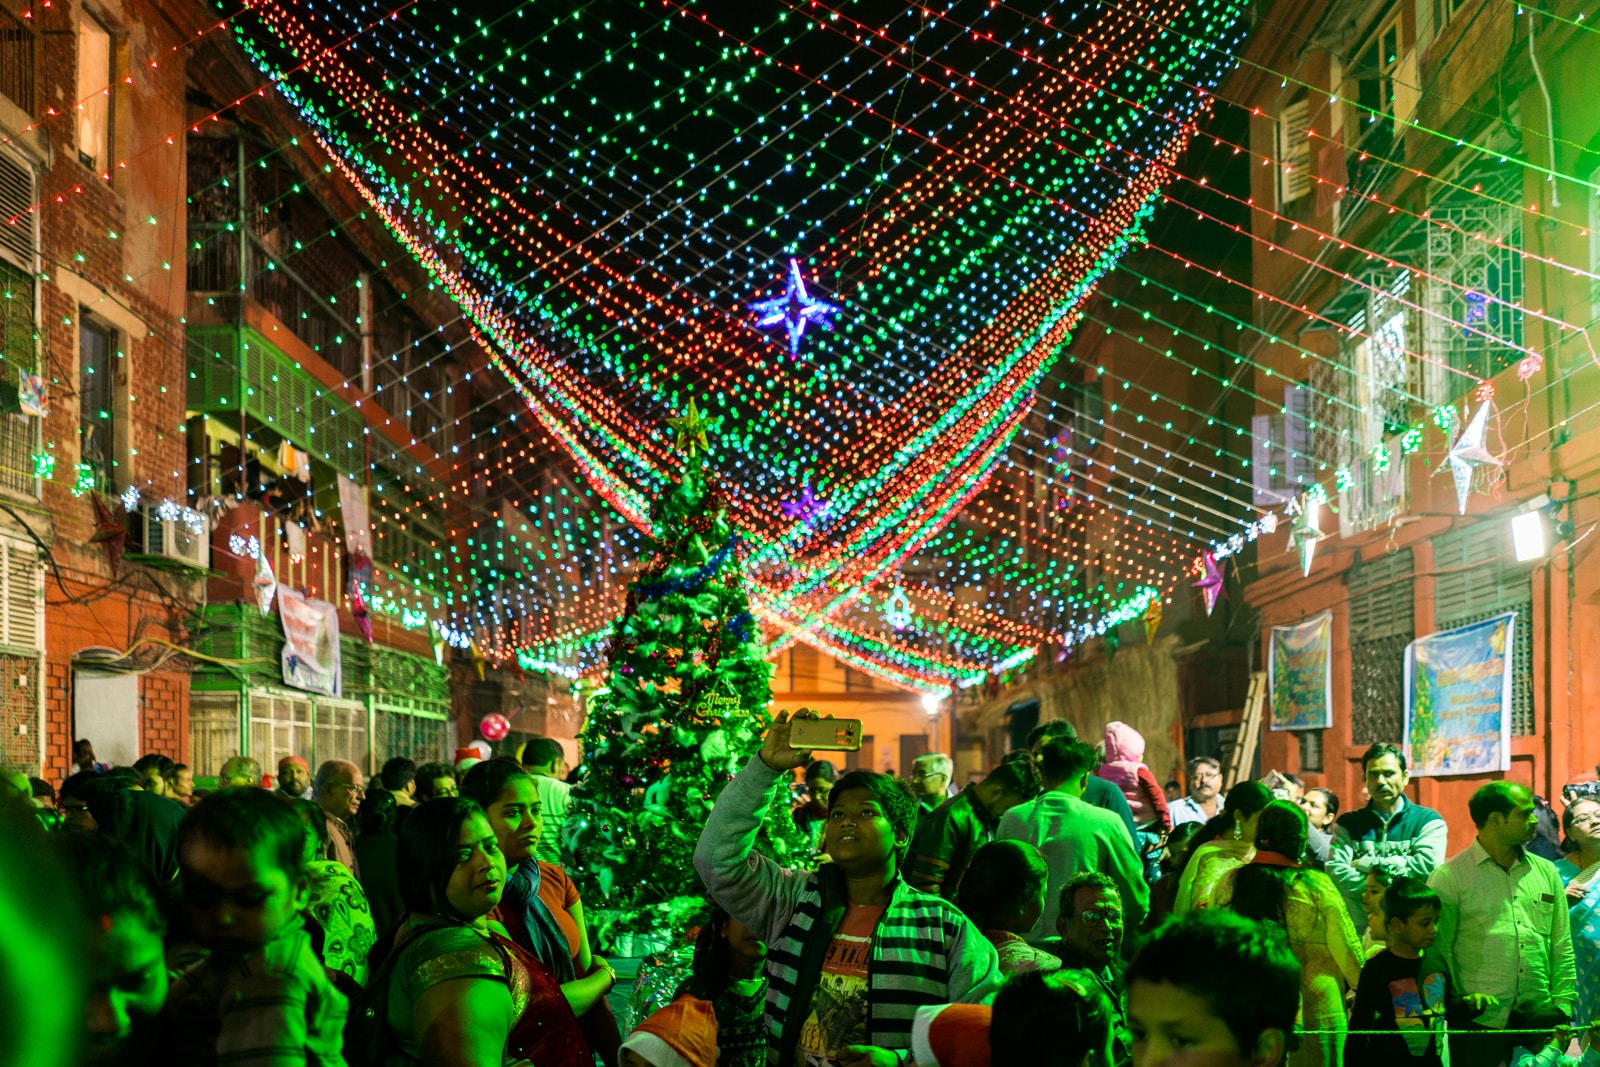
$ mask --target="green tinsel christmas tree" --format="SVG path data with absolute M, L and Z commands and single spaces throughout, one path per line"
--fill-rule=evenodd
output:
M 574 791 L 563 834 L 567 868 L 578 884 L 598 942 L 609 949 L 626 933 L 665 943 L 675 941 L 706 903 L 692 863 L 693 848 L 716 796 L 756 748 L 769 720 L 770 671 L 742 583 L 736 537 L 728 524 L 726 501 L 701 462 L 707 424 L 691 400 L 686 417 L 669 419 L 687 459 L 681 478 L 653 505 L 651 542 L 629 589 L 623 616 L 613 625 L 607 686 L 590 699 L 583 737 L 588 776 Z M 779 793 L 768 816 L 762 849 L 783 863 L 806 854 L 791 818 L 787 793 Z

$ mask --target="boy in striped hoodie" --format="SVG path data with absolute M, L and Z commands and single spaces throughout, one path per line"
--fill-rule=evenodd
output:
M 866 770 L 841 776 L 831 792 L 822 845 L 831 860 L 816 871 L 792 871 L 753 851 L 763 814 L 788 772 L 808 762 L 812 755 L 789 745 L 789 715 L 779 712 L 760 751 L 720 794 L 696 847 L 694 865 L 715 901 L 768 944 L 766 1024 L 770 1067 L 893 1067 L 911 1062 L 911 1025 L 917 1007 L 954 1002 L 984 1003 L 993 998 L 1001 979 L 993 946 L 950 902 L 908 886 L 898 870 L 916 822 L 916 801 L 905 782 Z

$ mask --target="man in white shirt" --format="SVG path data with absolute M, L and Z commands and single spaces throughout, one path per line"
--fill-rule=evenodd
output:
M 1442 906 L 1435 943 L 1425 956 L 1423 974 L 1445 972 L 1452 993 L 1462 997 L 1478 1014 L 1452 1034 L 1450 1048 L 1452 1067 L 1499 1067 L 1524 1037 L 1496 1032 L 1507 1029 L 1552 1029 L 1570 1016 L 1577 989 L 1570 925 L 1561 879 L 1553 864 L 1523 848 L 1537 830 L 1537 815 L 1532 793 L 1522 785 L 1497 780 L 1480 787 L 1468 803 L 1478 833 L 1472 845 L 1435 869 L 1428 883 L 1440 895 Z
M 532 775 L 542 804 L 543 832 L 535 853 L 538 859 L 557 865 L 562 864 L 560 834 L 570 803 L 571 785 L 564 780 L 566 764 L 564 751 L 560 743 L 551 738 L 537 737 L 530 740 L 524 745 L 520 758 L 524 768 Z
M 1188 763 L 1189 794 L 1168 804 L 1173 827 L 1190 822 L 1205 823 L 1224 808 L 1224 799 L 1219 793 L 1222 779 L 1220 764 L 1216 759 L 1204 756 L 1192 758 Z

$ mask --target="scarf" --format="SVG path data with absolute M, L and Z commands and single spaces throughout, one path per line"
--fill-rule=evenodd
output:
M 1299 862 L 1282 853 L 1258 848 L 1251 862 L 1258 865 L 1298 868 L 1301 866 Z
M 539 896 L 541 876 L 537 859 L 531 858 L 516 867 L 509 878 L 505 896 L 520 913 L 532 953 L 553 971 L 559 983 L 571 982 L 576 976 L 566 939 L 550 910 Z

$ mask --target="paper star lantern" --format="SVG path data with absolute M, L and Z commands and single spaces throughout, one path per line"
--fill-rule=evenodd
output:
M 812 297 L 808 294 L 798 261 L 792 258 L 789 263 L 788 282 L 784 296 L 752 303 L 749 308 L 757 314 L 756 328 L 766 329 L 781 324 L 787 331 L 791 356 L 797 356 L 806 326 L 812 322 L 832 330 L 832 322 L 826 317 L 840 312 L 838 307 Z
M 1326 536 L 1320 529 L 1318 523 L 1319 505 L 1308 501 L 1301 513 L 1296 519 L 1290 531 L 1289 540 L 1290 551 L 1299 551 L 1303 576 L 1309 576 L 1317 543 Z
M 702 416 L 691 396 L 688 404 L 686 414 L 679 417 L 670 417 L 665 421 L 677 434 L 675 447 L 692 456 L 698 451 L 708 451 L 707 431 L 714 427 L 714 422 Z
M 105 550 L 113 577 L 117 577 L 127 536 L 126 525 L 114 515 L 111 509 L 99 495 L 95 495 L 91 497 L 95 520 L 95 527 L 88 543 L 99 545 Z
M 780 508 L 786 518 L 799 520 L 807 526 L 811 526 L 831 509 L 831 503 L 816 496 L 809 482 L 803 486 L 802 494 L 798 500 L 782 502 Z
M 1207 617 L 1211 615 L 1217 602 L 1225 593 L 1225 580 L 1223 572 L 1217 563 L 1214 555 L 1210 551 L 1203 554 L 1203 575 L 1192 584 L 1201 590 Z
M 1152 599 L 1142 619 L 1147 644 L 1153 643 L 1154 638 L 1160 627 L 1163 616 L 1162 600 L 1158 597 Z
M 897 583 L 885 604 L 882 617 L 895 630 L 903 630 L 912 624 L 913 618 L 911 603 L 902 586 Z
M 253 584 L 261 614 L 266 615 L 271 613 L 278 585 L 274 571 L 268 558 L 268 554 L 264 549 L 257 552 L 256 566 Z
M 1465 515 L 1475 473 L 1479 467 L 1498 467 L 1502 465 L 1500 460 L 1487 450 L 1485 443 L 1490 403 L 1486 400 L 1477 410 L 1447 454 L 1446 461 L 1454 479 L 1460 513 Z

